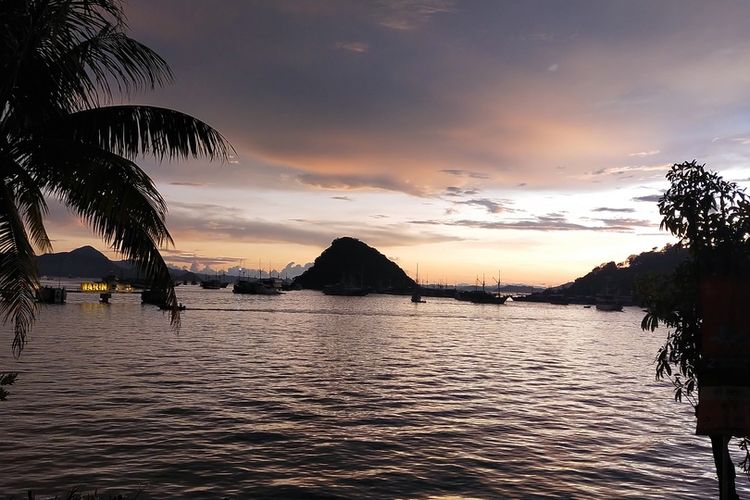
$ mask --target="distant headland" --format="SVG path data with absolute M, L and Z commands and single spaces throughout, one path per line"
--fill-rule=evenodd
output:
M 524 294 L 523 300 L 539 302 L 588 304 L 595 302 L 598 295 L 605 293 L 619 297 L 622 303 L 632 303 L 637 281 L 646 277 L 670 274 L 687 256 L 686 250 L 678 246 L 668 246 L 660 250 L 654 250 L 631 256 L 622 263 L 609 262 L 598 266 L 584 276 L 562 285 L 545 289 L 540 289 L 524 285 L 503 285 L 500 289 L 504 294 Z M 411 292 L 417 284 L 403 269 L 376 249 L 355 238 L 349 237 L 336 238 L 315 260 L 313 266 L 293 280 L 295 288 L 323 290 L 327 287 L 342 286 L 361 288 L 373 292 L 406 294 Z M 91 246 L 86 246 L 67 252 L 51 253 L 38 256 L 37 260 L 39 275 L 57 277 L 101 278 L 105 276 L 115 276 L 125 280 L 136 280 L 140 277 L 133 265 L 125 260 L 113 261 Z M 169 268 L 175 282 L 192 281 L 216 278 L 215 274 L 196 273 L 183 269 Z M 233 281 L 236 277 L 226 276 L 227 281 Z

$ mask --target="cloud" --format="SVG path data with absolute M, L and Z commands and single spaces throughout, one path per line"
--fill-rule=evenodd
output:
M 606 225 L 588 225 L 571 222 L 560 214 L 548 214 L 531 219 L 498 221 L 482 221 L 466 219 L 451 221 L 423 220 L 411 220 L 410 223 L 416 225 L 465 227 L 474 229 L 497 230 L 512 230 L 548 232 L 559 231 L 584 231 L 607 232 L 633 232 L 635 227 L 651 226 L 650 222 L 631 219 L 599 219 Z
M 631 208 L 623 208 L 603 207 L 598 207 L 591 210 L 594 212 L 614 212 L 627 213 L 631 213 L 635 212 L 635 209 Z
M 225 268 L 240 261 L 240 259 L 232 257 L 211 256 L 209 257 L 197 255 L 193 252 L 189 252 L 168 248 L 166 249 L 161 249 L 160 252 L 168 264 L 179 267 L 187 267 L 186 263 L 192 271 L 193 270 L 222 267 L 220 268 Z
M 270 221 L 238 215 L 239 209 L 212 204 L 175 202 L 170 200 L 171 211 L 168 216 L 167 224 L 175 239 L 196 237 L 213 241 L 224 241 L 255 243 L 289 243 L 312 246 L 326 247 L 333 239 L 345 235 L 350 235 L 374 245 L 392 247 L 452 241 L 461 241 L 459 237 L 435 233 L 410 231 L 409 224 L 395 223 L 379 225 L 345 221 L 306 219 L 300 218 L 283 222 Z
M 339 200 L 342 201 L 346 201 L 350 202 L 353 201 L 352 198 L 351 198 L 347 196 L 332 196 L 331 199 Z
M 184 237 L 193 237 L 214 240 L 230 240 L 234 242 L 247 242 L 251 243 L 268 242 L 294 243 L 304 245 L 324 245 L 332 240 L 336 235 L 335 231 L 308 227 L 301 224 L 273 222 L 260 219 L 252 219 L 238 215 L 239 210 L 214 204 L 192 203 L 169 201 L 170 211 L 167 218 L 167 224 L 175 238 Z
M 348 41 L 346 42 L 338 42 L 334 45 L 336 49 L 352 52 L 358 54 L 364 53 L 368 51 L 370 47 L 368 43 L 356 41 Z
M 441 169 L 440 172 L 459 177 L 464 177 L 476 179 L 488 179 L 491 177 L 485 173 L 467 170 L 461 169 Z
M 627 156 L 634 157 L 646 157 L 656 155 L 660 153 L 660 150 L 652 150 L 648 151 L 644 151 L 633 153 L 631 153 Z
M 455 186 L 449 186 L 444 189 L 443 196 L 453 197 L 472 196 L 478 194 L 479 190 L 476 188 L 463 188 Z
M 460 204 L 471 205 L 476 206 L 480 206 L 486 208 L 489 213 L 495 214 L 500 213 L 506 211 L 505 207 L 502 203 L 498 202 L 485 198 L 478 198 L 455 202 L 453 203 Z
M 598 218 L 593 220 L 599 221 L 610 227 L 618 227 L 616 228 L 628 227 L 632 228 L 637 227 L 653 227 L 654 223 L 651 221 L 639 219 L 627 218 Z
M 294 182 L 293 174 L 284 186 L 277 174 L 282 171 L 323 175 L 385 175 L 404 183 L 407 178 L 436 191 L 444 183 L 444 175 L 478 174 L 494 187 L 510 187 L 524 181 L 537 188 L 581 188 L 581 176 L 601 166 L 617 165 L 623 158 L 652 158 L 655 151 L 670 157 L 698 148 L 715 136 L 744 138 L 749 87 L 743 83 L 750 52 L 741 20 L 749 17 L 750 7 L 738 2 L 710 8 L 697 2 L 688 9 L 675 9 L 667 2 L 646 2 L 640 10 L 603 2 L 577 6 L 592 20 L 584 26 L 554 8 L 542 9 L 532 1 L 509 5 L 499 2 L 455 3 L 444 1 L 223 2 L 221 10 L 209 3 L 193 2 L 190 9 L 176 10 L 171 3 L 134 0 L 127 7 L 133 31 L 169 61 L 177 76 L 177 85 L 148 96 L 149 102 L 189 112 L 218 127 L 242 153 L 242 165 L 265 163 L 263 176 L 249 168 L 204 174 L 177 170 L 169 179 L 237 186 L 269 186 L 299 189 L 315 187 Z M 606 188 L 629 174 L 617 168 L 618 175 L 584 189 Z M 554 79 L 538 73 L 559 64 Z M 558 165 L 567 165 L 566 174 L 548 175 Z M 550 41 L 557 47 L 551 60 Z
M 662 198 L 663 194 L 655 194 L 651 195 L 646 195 L 632 198 L 633 201 L 644 202 L 648 202 L 653 203 L 657 202 Z
M 327 174 L 305 173 L 296 176 L 297 181 L 302 184 L 322 189 L 349 190 L 368 189 L 377 189 L 381 190 L 401 192 L 415 196 L 422 197 L 429 195 L 426 189 L 413 185 L 407 181 L 402 181 L 391 176 L 377 175 L 335 174 Z
M 413 30 L 428 22 L 432 16 L 437 14 L 451 12 L 453 9 L 454 2 L 450 0 L 380 0 L 376 3 L 380 8 L 378 23 L 382 26 L 391 29 L 401 31 L 408 31 Z
M 601 168 L 594 171 L 589 174 L 590 176 L 621 175 L 631 173 L 640 173 L 661 172 L 669 170 L 672 166 L 671 164 L 660 163 L 662 164 L 646 165 L 634 165 L 615 167 Z
M 559 67 L 559 64 L 556 63 L 549 66 L 548 65 L 547 71 L 551 72 L 555 72 L 558 71 Z

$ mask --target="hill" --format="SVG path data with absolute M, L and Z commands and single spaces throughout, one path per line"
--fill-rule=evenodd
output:
M 376 291 L 401 292 L 409 292 L 416 284 L 400 267 L 374 248 L 354 238 L 348 237 L 343 237 L 334 240 L 329 248 L 323 251 L 320 256 L 315 259 L 313 266 L 295 279 L 295 283 L 303 288 L 320 290 L 327 286 L 339 284 L 368 288 Z
M 524 300 L 544 302 L 553 302 L 562 300 L 573 303 L 594 303 L 597 295 L 606 294 L 614 295 L 624 303 L 632 303 L 636 282 L 640 279 L 650 276 L 659 275 L 666 276 L 671 274 L 676 268 L 680 264 L 688 258 L 688 251 L 678 245 L 667 245 L 663 250 L 644 252 L 637 255 L 631 255 L 626 261 L 619 264 L 612 262 L 605 263 L 595 268 L 583 277 L 578 278 L 571 283 L 548 289 L 542 292 L 529 295 Z
M 38 272 L 42 276 L 49 276 L 99 278 L 109 275 L 133 274 L 131 266 L 124 267 L 121 263 L 112 261 L 103 254 L 91 246 L 86 246 L 67 252 L 44 254 L 37 257 Z
M 122 279 L 138 281 L 142 278 L 132 264 L 127 261 L 113 261 L 91 246 L 86 246 L 67 252 L 44 254 L 37 257 L 38 272 L 40 276 L 88 278 L 97 280 L 110 275 L 114 275 Z M 203 279 L 194 273 L 180 269 L 170 268 L 170 273 L 176 281 Z

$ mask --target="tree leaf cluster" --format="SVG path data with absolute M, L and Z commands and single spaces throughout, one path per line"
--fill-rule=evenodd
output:
M 8 386 L 13 384 L 17 377 L 17 373 L 13 372 L 0 372 L 0 401 L 3 401 L 7 399 L 8 393 L 4 386 Z
M 679 266 L 670 280 L 645 280 L 640 282 L 638 294 L 647 311 L 641 323 L 642 329 L 652 331 L 661 325 L 668 329 L 667 339 L 658 352 L 656 360 L 656 378 L 671 378 L 675 389 L 674 398 L 680 402 L 683 397 L 696 404 L 695 393 L 699 387 L 701 358 L 700 334 L 703 318 L 700 299 L 700 281 L 712 278 L 723 278 L 745 283 L 750 282 L 750 201 L 747 194 L 735 183 L 724 180 L 721 176 L 694 161 L 674 164 L 666 176 L 671 185 L 658 202 L 659 211 L 662 216 L 661 228 L 669 231 L 679 239 L 679 244 L 690 252 L 690 259 Z M 750 474 L 750 454 L 748 450 L 748 437 L 743 437 L 738 444 L 747 453 L 741 465 Z
M 173 81 L 168 64 L 151 49 L 129 37 L 121 1 L 116 0 L 0 0 L 0 299 L 0 313 L 5 321 L 14 324 L 14 352 L 19 353 L 36 316 L 35 292 L 39 285 L 34 259 L 35 253 L 52 250 L 44 223 L 47 196 L 58 199 L 151 280 L 154 286 L 166 290 L 173 325 L 179 325 L 177 301 L 169 273 L 159 249 L 174 243 L 165 224 L 166 204 L 147 174 L 135 162 L 140 155 L 148 154 L 160 160 L 198 157 L 226 159 L 232 150 L 221 134 L 205 123 L 178 111 L 151 106 L 111 105 L 117 97 L 127 97 L 132 91 L 147 90 Z

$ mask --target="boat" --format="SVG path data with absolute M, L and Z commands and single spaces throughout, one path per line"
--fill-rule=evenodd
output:
M 421 288 L 419 282 L 419 269 L 417 263 L 416 272 L 416 286 L 413 293 L 411 297 L 411 303 L 425 303 L 426 301 L 422 299 L 421 294 Z
M 201 281 L 200 285 L 202 289 L 217 290 L 226 287 L 228 283 L 226 284 L 217 279 L 212 279 L 206 280 Z
M 38 302 L 48 304 L 62 304 L 66 302 L 67 292 L 66 287 L 58 287 L 44 286 L 36 290 L 36 297 Z
M 281 291 L 270 282 L 273 279 L 265 280 L 258 280 L 240 279 L 233 287 L 233 293 L 240 294 L 265 295 L 281 295 Z
M 483 278 L 481 290 L 477 289 L 470 291 L 460 291 L 455 295 L 456 300 L 472 302 L 472 303 L 491 304 L 504 304 L 509 297 L 508 295 L 500 295 L 499 278 L 497 281 L 497 292 L 493 294 L 486 291 L 485 286 L 484 278 Z
M 456 300 L 472 302 L 472 303 L 493 304 L 504 304 L 508 298 L 508 296 L 498 295 L 487 292 L 483 290 L 475 290 L 473 291 L 461 291 L 456 294 Z
M 623 306 L 621 303 L 614 301 L 597 301 L 595 308 L 600 311 L 607 311 L 620 312 L 623 310 Z

